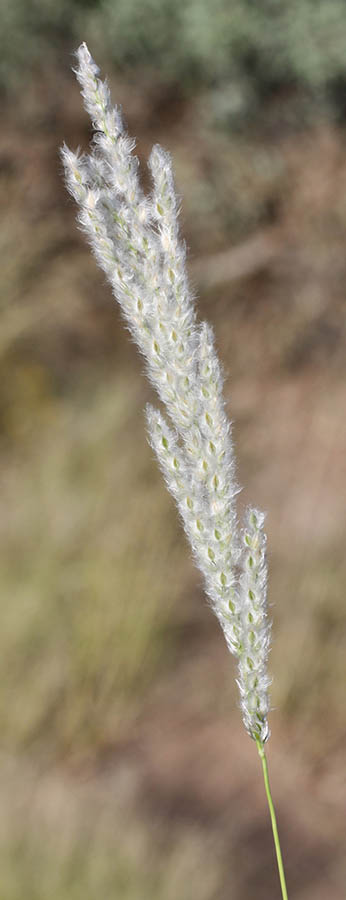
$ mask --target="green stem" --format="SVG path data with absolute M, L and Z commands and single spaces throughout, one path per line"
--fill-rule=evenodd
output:
M 265 788 L 270 814 L 273 835 L 277 861 L 279 875 L 282 895 L 283 900 L 288 900 L 287 890 L 283 863 L 277 824 L 275 810 L 271 794 L 269 781 L 267 761 L 263 744 L 259 739 L 256 739 L 257 750 L 261 759 L 263 771 Z

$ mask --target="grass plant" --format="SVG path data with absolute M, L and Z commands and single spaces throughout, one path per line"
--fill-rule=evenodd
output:
M 288 898 L 275 813 L 269 785 L 265 746 L 270 734 L 268 722 L 270 680 L 267 667 L 270 638 L 266 593 L 267 582 L 266 537 L 263 528 L 264 514 L 252 506 L 246 510 L 242 527 L 238 524 L 236 499 L 239 489 L 235 475 L 235 458 L 230 425 L 225 412 L 222 373 L 215 349 L 212 329 L 206 322 L 198 323 L 187 277 L 185 248 L 179 236 L 177 200 L 170 156 L 158 145 L 154 146 L 149 162 L 153 183 L 151 196 L 144 195 L 138 177 L 138 161 L 133 155 L 134 141 L 126 134 L 120 110 L 112 106 L 108 84 L 99 79 L 99 70 L 84 43 L 78 48 L 76 73 L 95 132 L 90 154 L 73 153 L 65 145 L 62 150 L 67 187 L 79 206 L 78 220 L 87 236 L 97 260 L 110 282 L 129 329 L 145 360 L 148 375 L 170 419 L 169 424 L 160 410 L 147 406 L 147 417 L 149 438 L 169 489 L 175 500 L 197 564 L 203 575 L 210 605 L 222 628 L 229 651 L 236 657 L 243 722 L 248 733 L 255 742 L 261 759 L 273 833 L 283 900 Z

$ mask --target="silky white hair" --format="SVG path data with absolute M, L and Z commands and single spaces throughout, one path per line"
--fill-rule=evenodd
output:
M 147 416 L 149 438 L 169 489 L 175 500 L 198 567 L 203 574 L 207 596 L 223 630 L 228 648 L 238 661 L 238 681 L 244 725 L 253 738 L 263 743 L 269 738 L 268 715 L 269 707 L 267 662 L 270 638 L 266 598 L 267 571 L 263 527 L 264 513 L 252 508 L 246 510 L 243 530 L 238 527 L 235 498 L 239 490 L 235 478 L 235 459 L 230 426 L 224 407 L 222 373 L 215 349 L 212 329 L 206 322 L 198 323 L 187 277 L 185 248 L 179 236 L 178 218 L 179 206 L 175 190 L 170 155 L 158 145 L 153 147 L 149 161 L 153 184 L 151 196 L 144 196 L 138 177 L 138 159 L 133 155 L 134 143 L 125 132 L 120 109 L 112 106 L 108 84 L 99 79 L 99 69 L 83 43 L 76 52 L 77 64 L 75 71 L 95 132 L 89 154 L 72 153 L 65 145 L 61 151 L 67 187 L 79 206 L 78 220 L 87 237 L 98 262 L 108 278 L 130 330 L 146 361 L 147 372 L 170 418 L 170 425 L 159 410 L 147 405 Z

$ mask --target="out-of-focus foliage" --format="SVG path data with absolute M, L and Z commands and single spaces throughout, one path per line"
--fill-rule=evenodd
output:
M 292 895 L 340 900 L 346 879 L 344 843 L 345 520 L 346 394 L 345 386 L 346 174 L 345 134 L 335 121 L 321 121 L 320 111 L 343 113 L 346 54 L 346 5 L 335 0 L 270 2 L 262 0 L 109 0 L 0 0 L 0 82 L 16 102 L 5 105 L 0 140 L 1 267 L 0 272 L 0 590 L 2 598 L 0 645 L 0 900 L 173 899 L 263 900 L 277 894 L 270 826 L 261 798 L 257 755 L 242 729 L 235 693 L 234 670 L 210 611 L 176 516 L 146 441 L 143 409 L 150 396 L 142 365 L 113 307 L 110 293 L 79 233 L 59 172 L 58 149 L 63 139 L 86 146 L 88 121 L 69 70 L 74 48 L 85 38 L 111 79 L 114 99 L 122 103 L 143 164 L 155 140 L 172 152 L 182 207 L 182 229 L 189 248 L 192 282 L 198 289 L 197 314 L 213 323 L 226 375 L 227 408 L 233 420 L 243 504 L 251 499 L 268 510 L 270 601 L 273 605 L 272 772 Z M 220 257 L 227 262 L 226 278 L 211 289 L 208 274 L 219 268 Z M 274 252 L 256 259 L 256 241 L 263 238 Z M 215 119 L 233 127 L 214 130 Z M 238 115 L 245 125 L 235 130 Z
M 22 784 L 27 804 L 27 820 L 33 827 L 21 831 L 19 835 L 9 826 L 5 844 L 0 850 L 1 872 L 0 900 L 20 900 L 24 896 L 34 900 L 46 900 L 47 896 L 55 900 L 92 900 L 98 896 L 128 900 L 173 900 L 177 897 L 188 900 L 193 896 L 206 900 L 222 891 L 223 872 L 216 868 L 213 842 L 205 838 L 202 830 L 195 828 L 190 835 L 183 828 L 180 835 L 170 836 L 169 843 L 163 829 L 154 829 L 148 834 L 122 807 L 122 817 L 118 817 L 119 797 L 123 807 L 126 794 L 118 779 L 110 792 L 101 791 L 84 804 L 84 818 L 82 834 L 78 808 L 80 795 L 71 801 L 68 788 L 61 793 L 57 786 L 58 802 L 64 817 L 42 815 L 42 800 L 46 810 L 49 787 L 46 783 L 40 793 L 41 813 L 30 809 L 28 786 L 30 776 Z M 231 900 L 237 895 L 231 888 L 228 895 Z M 42 828 L 46 837 L 42 843 Z M 95 815 L 95 799 L 98 807 Z
M 0 582 L 10 601 L 4 608 L 2 636 L 7 648 L 1 659 L 7 671 L 2 673 L 8 689 L 0 694 L 0 719 L 4 745 L 9 748 L 36 741 L 41 730 L 56 749 L 56 733 L 60 733 L 59 753 L 69 746 L 83 750 L 96 740 L 99 747 L 108 742 L 115 721 L 124 723 L 131 714 L 131 698 L 144 690 L 163 652 L 167 656 L 169 610 L 179 594 L 179 583 L 170 578 L 169 598 L 165 588 L 167 572 L 177 551 L 174 529 L 167 525 L 164 504 L 159 524 L 158 492 L 149 480 L 143 417 L 137 414 L 135 378 L 109 377 L 96 395 L 89 387 L 87 404 L 79 395 L 71 405 L 41 395 L 43 417 L 39 424 L 35 410 L 36 427 L 30 437 L 25 425 L 25 412 L 16 394 L 17 415 L 22 425 L 17 446 L 25 446 L 25 460 L 18 468 L 18 457 L 14 450 L 2 482 L 2 497 L 8 511 L 0 526 L 3 554 L 0 564 Z M 26 426 L 33 415 L 29 395 L 37 390 L 37 370 L 24 374 L 26 402 L 30 407 Z M 117 457 L 131 423 L 138 435 L 128 444 L 124 471 Z M 137 487 L 138 464 L 145 466 Z M 144 520 L 142 538 L 138 530 L 141 514 Z M 132 551 L 136 543 L 136 564 Z M 105 516 L 104 498 L 109 509 Z
M 51 64 L 53 51 L 58 57 L 62 49 L 72 49 L 85 38 L 101 62 L 107 57 L 118 67 L 131 69 L 160 67 L 160 78 L 173 83 L 188 91 L 192 85 L 206 85 L 215 91 L 214 102 L 223 119 L 253 111 L 263 95 L 284 87 L 289 89 L 304 88 L 307 103 L 329 105 L 331 110 L 342 103 L 342 89 L 346 82 L 346 47 L 345 6 L 342 0 L 292 0 L 291 4 L 282 0 L 217 0 L 212 6 L 208 0 L 72 0 L 1 0 L 0 81 L 3 87 L 19 87 L 27 70 L 45 65 L 47 54 Z

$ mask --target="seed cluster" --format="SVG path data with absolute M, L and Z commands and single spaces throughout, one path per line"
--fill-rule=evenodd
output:
M 144 196 L 138 177 L 138 161 L 133 154 L 134 143 L 126 134 L 119 109 L 112 107 L 108 85 L 99 79 L 99 70 L 83 43 L 78 50 L 76 74 L 95 133 L 89 154 L 72 153 L 65 145 L 62 150 L 67 187 L 79 206 L 78 221 L 86 234 L 98 262 L 110 282 L 130 331 L 145 359 L 148 374 L 169 416 L 170 425 L 159 410 L 147 406 L 149 439 L 156 454 L 168 488 L 175 499 L 198 566 L 204 576 L 207 596 L 224 632 L 228 648 L 238 659 L 241 705 L 245 727 L 252 737 L 263 742 L 269 737 L 267 717 L 269 708 L 267 663 L 270 629 L 267 619 L 264 514 L 254 509 L 247 509 L 243 533 L 238 527 L 235 497 L 239 490 L 235 478 L 235 460 L 230 427 L 224 408 L 222 373 L 215 349 L 212 329 L 206 322 L 198 323 L 187 277 L 185 247 L 179 236 L 178 217 L 179 212 L 170 156 L 158 145 L 154 146 L 149 159 L 153 188 L 150 196 Z

